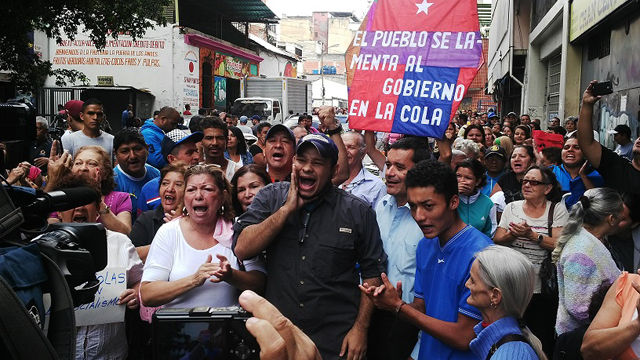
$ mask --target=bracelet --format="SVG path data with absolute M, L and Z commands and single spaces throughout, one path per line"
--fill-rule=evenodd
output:
M 336 135 L 334 134 L 339 134 L 341 133 L 343 129 L 341 125 L 336 128 L 332 130 L 325 130 L 325 132 L 324 133 L 329 136 Z
M 404 301 L 402 301 L 400 305 L 395 309 L 395 314 L 398 315 L 399 315 L 399 313 L 401 309 L 405 304 L 406 306 L 406 302 Z
M 99 210 L 99 214 L 103 214 L 102 215 L 106 214 L 110 212 L 110 206 L 108 205 L 107 204 L 103 210 Z

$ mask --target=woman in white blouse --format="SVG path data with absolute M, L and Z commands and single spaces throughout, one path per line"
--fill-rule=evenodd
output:
M 205 306 L 224 307 L 238 304 L 239 291 L 249 289 L 259 293 L 263 292 L 266 280 L 265 264 L 261 259 L 257 258 L 239 263 L 231 249 L 233 233 L 232 222 L 234 217 L 230 186 L 220 168 L 213 165 L 196 165 L 189 168 L 185 175 L 185 192 L 184 199 L 186 215 L 164 225 L 159 229 L 153 241 L 145 264 L 141 288 L 141 298 L 144 306 L 187 307 Z

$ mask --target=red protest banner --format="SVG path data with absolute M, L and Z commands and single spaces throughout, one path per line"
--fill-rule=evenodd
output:
M 349 118 L 350 128 L 442 138 L 449 124 L 483 61 L 482 52 L 482 40 L 479 26 L 476 0 L 436 1 L 422 0 L 374 0 L 368 13 L 362 23 L 346 53 L 347 83 L 349 90 Z
M 539 130 L 533 130 L 533 138 L 535 141 L 537 149 L 535 150 L 540 151 L 545 148 L 550 147 L 555 147 L 562 148 L 564 144 L 564 138 L 561 134 L 549 133 Z

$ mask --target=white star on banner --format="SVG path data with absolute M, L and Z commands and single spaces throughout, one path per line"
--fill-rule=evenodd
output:
M 418 8 L 416 15 L 420 13 L 421 12 L 423 12 L 428 15 L 428 8 L 434 4 L 432 3 L 428 3 L 427 0 L 422 0 L 424 1 L 420 4 L 415 4 Z

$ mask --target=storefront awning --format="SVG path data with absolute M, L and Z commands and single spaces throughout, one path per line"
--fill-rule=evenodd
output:
M 216 41 L 207 37 L 197 34 L 186 34 L 185 37 L 185 43 L 191 45 L 198 47 L 202 47 L 222 52 L 227 54 L 232 55 L 249 60 L 255 62 L 259 63 L 263 61 L 263 58 L 254 54 L 250 53 L 229 45 L 222 42 Z
M 225 19 L 230 21 L 237 22 L 270 23 L 277 23 L 279 19 L 269 8 L 269 7 L 260 0 L 212 0 L 215 4 L 215 10 L 224 15 Z

